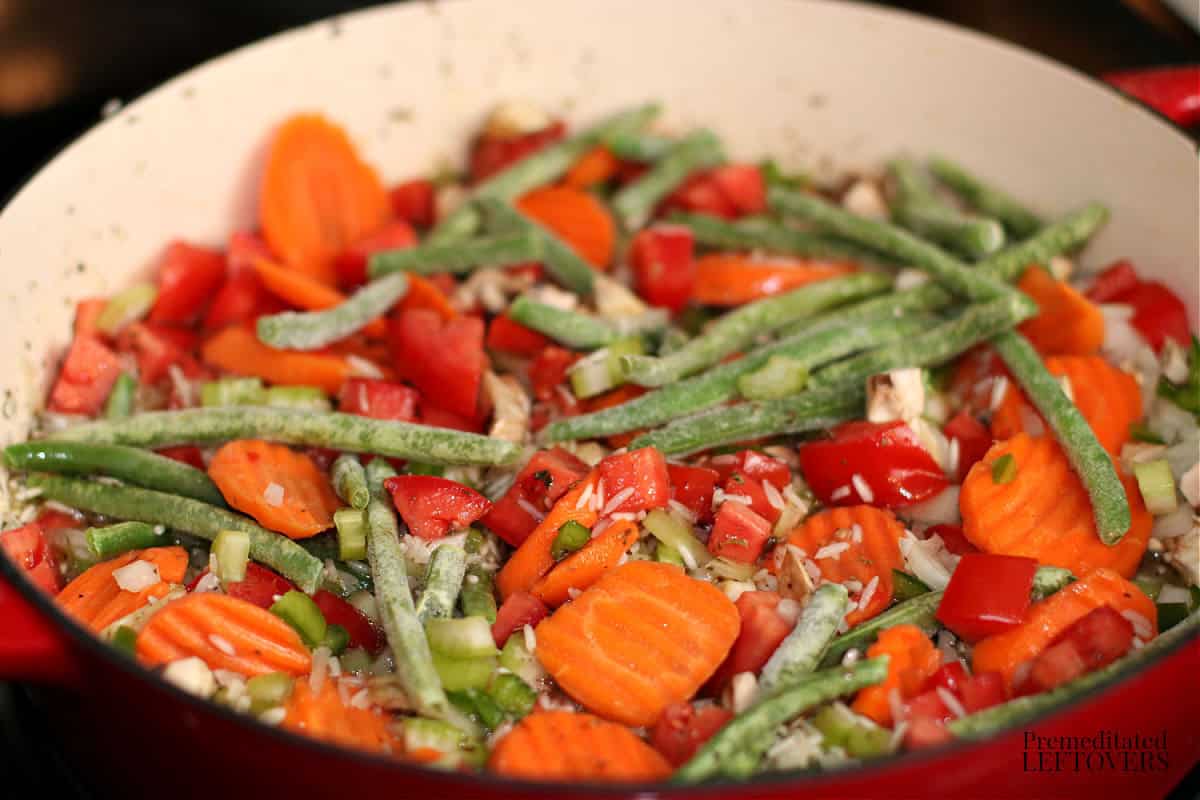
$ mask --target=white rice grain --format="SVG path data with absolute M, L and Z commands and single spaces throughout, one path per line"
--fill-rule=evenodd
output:
M 835 542 L 824 546 L 817 551 L 814 555 L 814 559 L 818 561 L 824 559 L 831 558 L 835 558 L 845 551 L 850 549 L 850 543 L 846 542 Z
M 859 603 L 860 607 L 867 607 L 878 587 L 879 579 L 878 575 L 874 575 L 866 585 L 859 598 Z
M 990 410 L 994 412 L 998 410 L 1003 401 L 1007 389 L 1008 381 L 1005 376 L 1000 376 L 993 379 L 989 402 Z
M 236 656 L 236 651 L 232 644 L 226 639 L 216 634 L 209 634 L 208 641 L 218 650 L 228 656 Z
M 535 507 L 535 506 L 523 497 L 518 497 L 517 502 L 520 507 L 521 508 L 538 522 L 540 522 L 545 519 L 546 514 Z
M 627 500 L 632 497 L 635 491 L 633 487 L 626 487 L 618 492 L 609 499 L 608 503 L 604 505 L 601 512 L 601 516 L 608 516 L 614 512 Z
M 531 654 L 535 652 L 537 645 L 536 634 L 532 626 L 528 624 L 524 625 L 522 630 L 524 643 L 527 651 Z
M 263 498 L 267 504 L 274 507 L 278 507 L 282 505 L 284 498 L 285 491 L 283 486 L 274 482 L 270 482 L 263 492 Z
M 766 499 L 769 504 L 776 509 L 781 510 L 785 509 L 785 501 L 777 488 L 764 478 L 761 482 L 763 491 Z
M 872 490 L 863 477 L 859 473 L 854 473 L 851 478 L 851 482 L 854 488 L 857 492 L 862 501 L 868 504 L 872 503 L 874 499 L 874 495 Z
M 577 500 L 575 506 L 577 509 L 581 509 L 587 506 L 591 501 L 594 491 L 594 484 L 588 483 L 584 488 Z
M 851 492 L 850 486 L 844 485 L 836 488 L 831 494 L 831 500 L 836 501 L 841 500 L 849 496 Z

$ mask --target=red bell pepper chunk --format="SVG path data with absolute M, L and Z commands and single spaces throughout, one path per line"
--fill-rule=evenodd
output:
M 597 467 L 600 479 L 604 482 L 605 513 L 632 513 L 666 506 L 670 498 L 670 485 L 667 467 L 664 457 L 657 449 L 648 447 L 605 458 Z M 630 489 L 625 499 L 613 508 L 612 500 Z
M 1116 302 L 1116 298 L 1133 289 L 1139 284 L 1140 280 L 1132 263 L 1127 260 L 1121 260 L 1112 264 L 1097 275 L 1089 289 L 1085 293 L 1086 297 L 1096 303 L 1109 303 Z
M 791 470 L 784 462 L 754 450 L 743 450 L 732 456 L 720 456 L 708 461 L 722 476 L 725 493 L 749 498 L 751 509 L 773 526 L 782 514 L 782 509 L 770 502 L 764 482 L 770 484 L 778 493 L 791 482 Z
M 961 662 L 957 661 L 951 661 L 942 665 L 938 670 L 925 681 L 921 688 L 922 693 L 933 690 L 939 687 L 946 689 L 957 696 L 960 689 L 970 676 Z
M 206 304 L 218 290 L 225 278 L 226 263 L 222 252 L 194 246 L 177 240 L 169 245 L 159 267 L 159 287 L 157 299 L 149 314 L 149 321 L 157 323 L 190 323 L 198 317 Z
M 260 316 L 279 312 L 287 308 L 286 304 L 265 289 L 253 271 L 235 271 L 231 269 L 231 273 L 214 297 L 203 320 L 203 326 L 212 331 L 233 324 L 255 320 Z
M 735 219 L 738 214 L 737 207 L 719 187 L 709 179 L 707 173 L 702 172 L 691 176 L 664 201 L 663 206 L 664 210 L 680 209 L 686 211 L 710 215 L 726 219 Z
M 311 597 L 321 611 L 327 623 L 341 625 L 349 635 L 349 648 L 362 648 L 373 654 L 378 653 L 384 646 L 385 640 L 381 630 L 363 612 L 340 597 L 322 588 Z
M 226 594 L 248 602 L 261 608 L 268 609 L 281 596 L 296 587 L 284 577 L 254 562 L 248 562 L 244 580 L 236 582 L 224 583 L 221 587 Z M 205 568 L 188 587 L 188 591 L 195 591 L 197 584 L 209 571 Z
M 699 521 L 706 522 L 713 520 L 712 500 L 719 474 L 716 470 L 706 467 L 668 464 L 668 474 L 671 486 L 671 499 L 680 503 L 689 509 Z
M 971 553 L 962 556 L 945 590 L 936 614 L 937 619 L 958 636 L 970 643 L 1006 631 L 1021 624 L 1031 603 L 1030 594 L 1038 562 L 1032 558 L 984 553 Z
M 1121 91 L 1133 97 L 1154 109 L 1182 127 L 1192 127 L 1200 122 L 1200 66 L 1181 66 L 1126 71 L 1106 74 L 1103 79 Z
M 982 459 L 992 444 L 993 440 L 989 430 L 978 420 L 964 409 L 959 411 L 942 429 L 948 440 L 958 440 L 958 460 L 956 478 L 959 482 L 964 480 L 971 467 Z
M 733 717 L 732 712 L 717 705 L 694 706 L 690 703 L 683 702 L 668 706 L 649 732 L 649 743 L 673 766 L 678 767 L 690 760 L 699 748 Z
M 135 323 L 128 326 L 118 338 L 118 347 L 123 352 L 133 352 L 138 364 L 140 381 L 144 384 L 155 384 L 165 376 L 172 365 L 186 366 L 185 373 L 196 368 L 191 352 L 196 344 L 196 335 L 185 328 L 149 323 Z
M 1066 629 L 1044 650 L 1034 659 L 1027 677 L 1018 688 L 1018 693 L 1025 694 L 1050 690 L 1106 665 L 1129 652 L 1133 648 L 1134 630 L 1132 623 L 1121 614 L 1109 606 L 1102 606 L 1093 610 Z
M 538 356 L 550 344 L 550 340 L 542 334 L 515 321 L 506 313 L 495 317 L 487 328 L 486 349 L 528 357 Z
M 567 132 L 564 122 L 557 121 L 541 130 L 511 138 L 501 138 L 483 134 L 476 139 L 470 155 L 469 164 L 470 173 L 474 182 L 479 182 L 506 168 L 516 162 L 563 138 Z
M 936 691 L 931 689 L 917 696 L 906 704 L 904 714 L 906 725 L 904 736 L 905 745 L 909 749 L 918 749 L 948 742 L 953 738 L 944 725 L 956 716 Z
M 393 316 L 389 331 L 393 358 L 397 373 L 418 388 L 425 403 L 469 419 L 478 418 L 480 387 L 487 360 L 483 347 L 484 324 L 478 317 L 461 316 L 446 321 L 435 311 L 419 308 L 402 311 Z
M 49 399 L 49 408 L 58 413 L 94 415 L 102 408 L 115 382 L 121 373 L 121 365 L 115 353 L 96 337 L 75 337 L 64 361 Z
M 1130 322 L 1156 351 L 1160 350 L 1168 338 L 1184 346 L 1188 344 L 1191 336 L 1185 303 L 1169 288 L 1159 281 L 1140 282 L 1132 289 L 1118 296 L 1114 302 L 1133 306 L 1134 314 Z
M 949 551 L 954 554 L 961 556 L 970 553 L 978 553 L 979 551 L 966 537 L 960 525 L 948 524 L 933 525 L 926 530 L 926 535 L 930 538 L 935 535 L 939 536 Z
M 568 368 L 579 359 L 579 355 L 561 347 L 551 345 L 544 349 L 529 366 L 529 376 L 535 398 L 544 401 L 554 399 L 558 393 L 557 388 L 565 383 Z
M 630 255 L 636 290 L 649 304 L 677 312 L 686 306 L 691 296 L 696 273 L 694 259 L 694 236 L 689 228 L 677 225 L 660 224 L 640 231 L 632 240 Z
M 416 390 L 402 384 L 382 380 L 363 378 L 351 378 L 344 383 L 338 397 L 338 411 L 377 419 L 413 422 L 418 419 L 418 404 L 420 396 Z
M 959 695 L 964 709 L 970 714 L 1004 702 L 1008 699 L 1006 683 L 1002 674 L 994 671 L 988 671 L 971 676 L 963 682 L 959 688 Z
M 492 505 L 484 496 L 460 483 L 442 477 L 423 475 L 403 475 L 386 479 L 383 486 L 391 493 L 396 510 L 414 535 L 427 540 L 435 540 L 444 536 L 452 529 L 463 529 L 484 515 Z
M 427 179 L 413 179 L 398 184 L 390 190 L 389 196 L 393 213 L 400 219 L 414 226 L 421 228 L 431 227 L 435 220 L 435 200 L 436 190 L 432 181 Z
M 477 417 L 469 418 L 424 402 L 421 409 L 420 418 L 421 424 L 473 433 L 483 433 L 483 428 L 482 420 Z
M 865 503 L 885 508 L 897 508 L 915 504 L 936 494 L 949 485 L 944 473 L 931 456 L 920 444 L 911 428 L 903 422 L 875 423 L 860 421 L 844 423 L 833 429 L 831 438 L 806 444 L 799 451 L 802 473 L 813 491 L 826 505 L 849 505 Z M 867 496 L 863 496 L 856 484 L 856 476 L 867 486 Z
M 753 564 L 758 560 L 772 531 L 771 523 L 755 512 L 747 504 L 727 499 L 719 508 L 716 515 L 712 532 L 706 545 L 713 555 L 744 563 Z
M 182 445 L 155 450 L 158 454 L 196 468 L 203 471 L 207 469 L 199 447 L 193 445 Z
M 230 237 L 226 251 L 226 259 L 227 271 L 230 276 L 238 275 L 245 272 L 253 272 L 256 259 L 261 258 L 275 261 L 275 257 L 263 237 L 258 232 L 236 231 Z
M 346 289 L 357 287 L 366 282 L 368 261 L 375 253 L 411 247 L 417 243 L 416 234 L 410 224 L 401 218 L 386 223 L 383 228 L 360 240 L 339 254 L 335 260 L 335 267 L 339 285 Z
M 715 168 L 709 172 L 708 179 L 730 202 L 736 210 L 738 216 L 763 213 L 766 209 L 766 186 L 760 169 L 756 165 L 742 164 L 732 164 Z
M 515 547 L 520 546 L 536 526 L 538 521 L 525 507 L 531 507 L 541 512 L 548 510 L 567 490 L 587 474 L 588 466 L 569 451 L 556 447 L 535 454 L 522 469 L 509 489 L 482 518 L 482 523 L 502 539 Z
M 548 607 L 530 593 L 518 591 L 508 596 L 498 609 L 496 619 L 492 626 L 492 636 L 497 647 L 503 647 L 512 634 L 520 631 L 526 625 L 535 626 L 550 613 Z
M 31 582 L 50 593 L 56 593 L 60 587 L 60 576 L 46 542 L 46 531 L 35 521 L 16 529 L 0 532 L 0 547 L 18 567 L 24 571 Z
M 791 624 L 775 610 L 782 598 L 774 592 L 750 591 L 741 594 L 735 604 L 740 616 L 740 631 L 724 662 L 720 665 L 707 685 L 713 693 L 719 693 L 736 674 L 743 672 L 758 673 L 792 628 Z

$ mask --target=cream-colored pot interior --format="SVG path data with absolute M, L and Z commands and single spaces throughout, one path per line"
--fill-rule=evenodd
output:
M 22 438 L 69 335 L 73 305 L 79 298 L 118 290 L 147 269 L 172 236 L 220 246 L 232 230 L 255 225 L 256 180 L 264 141 L 276 122 L 299 110 L 319 110 L 344 124 L 388 180 L 428 171 L 442 159 L 461 159 L 466 139 L 490 106 L 504 98 L 531 98 L 580 123 L 647 98 L 663 102 L 669 124 L 711 126 L 738 157 L 777 156 L 790 165 L 821 169 L 872 165 L 897 152 L 939 152 L 960 160 L 1050 215 L 1095 199 L 1108 203 L 1114 218 L 1083 257 L 1084 268 L 1096 268 L 1119 256 L 1133 257 L 1143 274 L 1165 280 L 1186 298 L 1195 326 L 1200 268 L 1197 237 L 1200 185 L 1195 147 L 1172 127 L 1072 71 L 1005 45 L 916 17 L 850 3 L 791 0 L 477 0 L 470 2 L 425 2 L 375 9 L 278 36 L 186 73 L 108 119 L 58 156 L 0 213 L 0 395 L 0 444 Z

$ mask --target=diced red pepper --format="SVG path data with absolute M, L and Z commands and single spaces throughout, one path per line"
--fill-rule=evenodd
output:
M 140 381 L 144 384 L 155 384 L 165 376 L 172 365 L 187 366 L 185 374 L 196 365 L 191 353 L 196 341 L 195 334 L 183 328 L 149 323 L 134 323 L 125 328 L 118 340 L 118 347 L 124 352 L 133 352 L 138 364 Z
M 520 546 L 537 525 L 537 519 L 526 510 L 526 505 L 540 511 L 545 511 L 572 486 L 587 474 L 589 466 L 564 449 L 556 447 L 535 454 L 517 476 L 513 484 L 482 518 L 482 523 L 502 539 L 515 547 Z
M 722 456 L 710 460 L 709 464 L 721 474 L 723 479 L 723 490 L 728 494 L 743 496 L 750 498 L 750 508 L 772 525 L 777 522 L 783 510 L 770 502 L 764 482 L 772 485 L 776 491 L 780 491 L 791 482 L 791 470 L 784 462 L 754 450 L 743 450 L 732 456 Z
M 737 208 L 729 197 L 714 183 L 708 177 L 708 173 L 698 173 L 691 176 L 663 201 L 663 210 L 672 210 L 676 209 L 715 216 L 726 219 L 735 219 L 738 214 Z
M 547 606 L 531 594 L 518 591 L 508 596 L 498 608 L 496 619 L 492 626 L 492 636 L 497 647 L 502 647 L 512 634 L 521 631 L 525 625 L 535 626 L 550 613 Z
M 958 636 L 969 642 L 975 642 L 985 637 L 1001 633 L 1021 624 L 1031 603 L 1030 594 L 1038 562 L 1033 558 L 985 553 L 969 553 L 961 558 L 945 590 L 936 614 L 937 619 Z
M 659 450 L 647 447 L 605 458 L 598 466 L 599 477 L 604 483 L 604 496 L 607 513 L 632 513 L 666 506 L 670 498 L 670 486 L 666 461 Z M 612 507 L 612 500 L 627 490 L 633 490 L 616 507 Z
M 338 411 L 377 419 L 413 422 L 418 419 L 418 404 L 421 396 L 415 389 L 402 384 L 382 380 L 363 378 L 351 378 L 344 383 L 338 396 Z
M 957 696 L 960 689 L 970 676 L 961 662 L 957 661 L 952 661 L 944 664 L 926 680 L 921 689 L 922 692 L 927 692 L 940 687 L 949 691 Z
M 535 398 L 543 401 L 555 399 L 558 393 L 556 388 L 565 382 L 568 368 L 579 359 L 579 355 L 561 347 L 552 345 L 545 348 L 533 361 L 529 367 L 529 375 Z
M 158 449 L 156 452 L 158 454 L 193 467 L 202 471 L 207 469 L 202 454 L 198 446 L 191 445 L 182 445 Z
M 958 461 L 956 479 L 961 482 L 974 464 L 981 460 L 993 443 L 992 437 L 988 429 L 977 419 L 964 409 L 959 411 L 942 429 L 947 439 L 958 441 Z
M 94 415 L 103 407 L 114 384 L 121 373 L 121 366 L 116 354 L 95 336 L 75 337 L 67 354 L 49 399 L 49 408 L 58 413 Z
M 756 513 L 746 504 L 735 501 L 727 500 L 718 508 L 712 532 L 708 540 L 707 546 L 712 555 L 752 565 L 758 560 L 772 531 L 771 523 Z
M 930 538 L 935 535 L 939 536 L 949 551 L 958 556 L 980 552 L 966 537 L 960 525 L 946 523 L 932 526 L 926 529 L 926 535 Z
M 355 288 L 365 283 L 367 279 L 367 268 L 370 257 L 376 253 L 411 247 L 417 243 L 416 234 L 410 224 L 401 218 L 389 222 L 381 229 L 360 240 L 339 254 L 335 261 L 335 267 L 339 285 L 345 289 Z
M 501 171 L 514 163 L 563 138 L 567 132 L 564 122 L 557 121 L 542 130 L 511 138 L 501 138 L 482 134 L 474 142 L 470 156 L 470 171 L 473 181 L 477 183 Z
M 677 225 L 659 224 L 641 231 L 633 238 L 630 250 L 630 260 L 634 274 L 634 284 L 639 294 L 651 305 L 678 311 L 686 306 L 691 296 L 696 273 L 694 259 L 694 236 L 689 228 Z
M 279 597 L 296 588 L 290 581 L 269 569 L 254 562 L 248 562 L 245 576 L 242 581 L 223 584 L 222 588 L 225 594 L 243 600 L 264 609 L 269 609 Z M 200 581 L 209 571 L 205 568 L 187 588 L 193 592 Z
M 699 748 L 733 717 L 732 712 L 717 705 L 696 706 L 685 702 L 669 705 L 649 732 L 649 743 L 673 766 L 678 767 L 690 760 Z
M 495 317 L 488 327 L 486 342 L 487 349 L 527 357 L 533 357 L 543 352 L 550 343 L 549 339 L 540 333 L 515 321 L 506 313 Z
M 384 486 L 391 494 L 397 511 L 408 527 L 411 533 L 425 540 L 435 540 L 444 536 L 452 529 L 458 530 L 465 528 L 485 514 L 492 505 L 484 496 L 462 484 L 442 477 L 423 475 L 404 475 L 385 479 Z
M 968 678 L 959 688 L 959 695 L 964 709 L 970 714 L 1004 702 L 1008 699 L 1006 683 L 1002 674 L 994 671 L 989 671 L 976 674 Z
M 1135 288 L 1139 284 L 1140 280 L 1132 263 L 1127 260 L 1121 260 L 1114 263 L 1098 274 L 1091 286 L 1085 293 L 1087 298 L 1098 304 L 1116 302 L 1116 298 Z
M 432 181 L 427 179 L 412 179 L 399 184 L 390 190 L 389 195 L 393 213 L 399 218 L 416 227 L 427 228 L 433 225 L 435 218 L 435 202 L 436 190 Z
M 766 209 L 766 186 L 760 169 L 756 165 L 744 164 L 731 164 L 715 168 L 709 172 L 708 178 L 735 208 L 738 216 L 763 213 Z
M 1101 606 L 1088 613 L 1065 630 L 1044 650 L 1034 659 L 1027 677 L 1018 688 L 1018 693 L 1025 694 L 1050 690 L 1111 663 L 1131 650 L 1135 634 L 1133 624 L 1120 613 L 1108 606 Z
M 311 597 L 321 611 L 327 623 L 342 625 L 349 635 L 349 648 L 363 648 L 373 655 L 383 649 L 385 641 L 382 631 L 363 612 L 340 597 L 322 588 Z
M 149 314 L 148 320 L 155 323 L 190 323 L 196 319 L 224 281 L 226 266 L 224 255 L 218 251 L 199 247 L 180 241 L 174 241 L 168 247 L 159 266 L 159 286 L 157 299 Z
M 203 324 L 206 329 L 213 330 L 233 324 L 256 320 L 259 316 L 276 313 L 287 308 L 286 304 L 264 288 L 253 270 L 233 271 L 231 267 L 230 274 L 214 297 L 204 318 Z
M 446 321 L 435 311 L 421 308 L 401 311 L 393 316 L 390 327 L 390 343 L 397 373 L 418 388 L 425 403 L 469 419 L 478 418 L 480 387 L 487 360 L 483 347 L 484 324 L 478 317 L 461 316 Z
M 482 420 L 477 417 L 469 418 L 423 402 L 420 417 L 420 422 L 425 425 L 474 433 L 482 433 L 483 429 Z
M 668 473 L 671 486 L 671 498 L 685 506 L 702 522 L 707 522 L 713 519 L 712 501 L 719 474 L 716 470 L 705 467 L 668 464 Z
M 749 591 L 741 594 L 735 604 L 740 616 L 740 631 L 728 655 L 707 684 L 711 691 L 720 692 L 736 674 L 743 672 L 758 673 L 791 630 L 793 626 L 775 610 L 782 598 L 774 592 Z
M 0 547 L 18 567 L 24 571 L 31 582 L 50 593 L 56 593 L 60 587 L 60 576 L 46 541 L 46 531 L 35 521 L 16 529 L 0 532 Z
M 1174 339 L 1179 345 L 1187 346 L 1191 336 L 1185 303 L 1170 288 L 1158 281 L 1141 282 L 1133 289 L 1120 295 L 1114 302 L 1130 305 L 1134 308 L 1134 314 L 1130 322 L 1156 351 L 1161 349 L 1167 339 Z

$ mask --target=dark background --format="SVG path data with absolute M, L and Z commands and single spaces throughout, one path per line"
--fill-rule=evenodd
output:
M 112 99 L 130 100 L 184 69 L 224 52 L 287 28 L 377 3 L 347 0 L 0 0 L 0 197 L 6 197 L 59 148 L 100 119 L 103 106 Z M 1156 0 L 904 0 L 887 4 L 946 19 L 1028 47 L 1091 74 L 1138 67 L 1200 62 L 1200 37 Z M 96 798 L 56 750 L 52 731 L 46 730 L 31 700 L 20 687 L 0 685 L 0 797 Z M 1200 798 L 1200 770 L 1195 768 L 1171 799 Z

